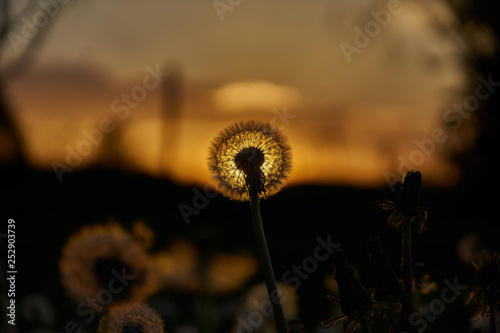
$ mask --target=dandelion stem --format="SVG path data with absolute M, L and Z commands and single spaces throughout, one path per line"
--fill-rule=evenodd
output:
M 281 303 L 271 262 L 266 241 L 261 217 L 259 201 L 258 195 L 252 195 L 251 200 L 251 209 L 255 235 L 257 245 L 261 259 L 261 263 L 264 274 L 265 281 L 270 300 L 274 306 L 273 313 L 277 328 L 277 333 L 288 333 L 285 319 Z
M 403 249 L 402 258 L 402 268 L 403 282 L 406 293 L 406 299 L 403 304 L 403 317 L 406 322 L 413 311 L 412 292 L 412 255 L 411 232 L 411 225 L 410 221 L 405 220 L 403 223 L 403 240 L 402 245 Z

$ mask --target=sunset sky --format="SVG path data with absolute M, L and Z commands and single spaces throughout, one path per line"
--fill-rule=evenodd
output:
M 213 2 L 149 1 L 70 1 L 55 10 L 31 68 L 8 81 L 8 94 L 26 140 L 30 162 L 37 167 L 52 169 L 54 161 L 66 165 L 68 151 L 89 148 L 81 141 L 90 140 L 88 134 L 100 129 L 103 139 L 96 144 L 71 168 L 80 169 L 100 162 L 170 177 L 182 183 L 204 184 L 210 181 L 206 162 L 208 145 L 220 130 L 238 120 L 253 118 L 273 122 L 285 132 L 293 148 L 294 167 L 290 183 L 323 183 L 363 186 L 384 186 L 388 174 L 394 175 L 408 168 L 401 160 L 414 160 L 412 166 L 422 171 L 426 182 L 439 186 L 451 185 L 460 177 L 457 168 L 445 160 L 443 152 L 453 143 L 443 120 L 443 112 L 459 100 L 467 78 L 460 64 L 466 46 L 455 30 L 456 20 L 443 1 L 379 1 L 235 1 L 223 14 Z M 22 52 L 26 44 L 10 42 L 3 50 L 3 67 Z M 179 114 L 164 117 L 162 97 L 169 104 L 180 103 Z M 165 97 L 165 87 L 180 87 L 181 97 Z M 26 30 L 24 19 L 11 30 L 21 37 Z M 358 50 L 347 56 L 340 46 L 347 43 Z M 429 147 L 429 140 L 442 129 L 441 141 Z M 23 16 L 32 22 L 37 6 Z M 426 154 L 414 141 L 428 142 Z M 124 98 L 127 94 L 131 96 L 128 105 Z M 22 11 L 23 0 L 16 3 Z M 365 32 L 364 40 L 357 31 Z

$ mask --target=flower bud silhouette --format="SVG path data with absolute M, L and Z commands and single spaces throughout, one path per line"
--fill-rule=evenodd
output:
M 388 224 L 393 227 L 400 229 L 403 223 L 419 224 L 419 234 L 426 228 L 425 223 L 427 219 L 428 209 L 424 207 L 421 183 L 421 172 L 412 170 L 407 172 L 403 177 L 400 190 L 395 200 L 396 201 L 384 200 L 380 200 L 375 202 L 381 209 L 392 211 L 392 212 L 388 219 Z

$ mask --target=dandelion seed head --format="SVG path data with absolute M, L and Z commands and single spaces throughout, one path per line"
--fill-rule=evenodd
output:
M 274 195 L 284 186 L 291 169 L 291 149 L 284 134 L 269 123 L 254 121 L 243 121 L 230 126 L 219 133 L 218 137 L 214 139 L 210 147 L 209 160 L 209 166 L 213 179 L 217 182 L 219 191 L 228 198 L 239 201 L 250 201 L 250 191 L 255 191 L 259 198 L 263 198 Z
M 84 226 L 81 230 L 70 237 L 64 246 L 59 264 L 63 284 L 69 295 L 77 303 L 84 301 L 88 297 L 95 297 L 100 290 L 109 288 L 110 281 L 116 280 L 116 275 L 125 275 L 134 277 L 124 285 L 120 287 L 121 291 L 113 295 L 113 299 L 110 305 L 130 301 L 142 301 L 156 291 L 156 278 L 151 268 L 149 256 L 138 242 L 134 239 L 133 235 L 125 230 L 116 223 Z
M 164 324 L 159 314 L 148 306 L 143 304 L 123 304 L 125 305 L 115 306 L 111 308 L 108 314 L 101 319 L 99 324 L 98 333 L 164 333 Z

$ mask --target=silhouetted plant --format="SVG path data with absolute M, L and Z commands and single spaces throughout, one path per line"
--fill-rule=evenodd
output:
M 273 313 L 279 333 L 287 333 L 287 328 L 278 292 L 266 241 L 260 213 L 259 200 L 277 193 L 284 185 L 291 168 L 291 150 L 283 133 L 269 123 L 254 121 L 243 121 L 235 124 L 220 132 L 218 137 L 214 139 L 210 148 L 209 166 L 213 179 L 217 182 L 218 188 L 223 195 L 233 200 L 244 201 L 250 201 L 252 217 L 257 245 L 261 259 L 268 293 L 274 307 Z
M 496 333 L 496 322 L 495 313 L 500 307 L 500 254 L 493 252 L 486 255 L 478 262 L 472 262 L 476 270 L 477 270 L 478 284 L 474 286 L 470 293 L 467 304 L 477 305 L 481 312 L 481 317 L 488 313 L 490 317 L 490 333 Z
M 385 302 L 388 306 L 387 314 L 391 322 L 392 327 L 396 329 L 398 320 L 396 315 L 401 305 L 401 301 L 405 295 L 405 290 L 400 279 L 396 274 L 387 255 L 381 250 L 378 237 L 373 237 L 368 243 L 368 249 L 373 275 L 375 294 L 375 299 L 381 302 Z
M 342 312 L 337 316 L 322 322 L 326 327 L 330 327 L 336 323 L 343 320 L 342 327 L 344 333 L 348 333 L 352 332 L 360 325 L 365 333 L 370 332 L 369 324 L 371 324 L 375 315 L 375 307 L 387 308 L 386 304 L 373 300 L 373 291 L 367 291 L 357 278 L 352 268 L 349 264 L 342 250 L 337 248 L 332 254 L 335 271 L 334 275 L 338 285 L 339 295 L 339 300 L 333 296 L 328 295 L 329 300 L 339 305 Z M 353 326 L 349 327 L 349 325 L 354 322 Z
M 418 225 L 419 234 L 426 228 L 425 222 L 427 221 L 428 209 L 424 206 L 421 182 L 421 172 L 412 170 L 407 172 L 403 177 L 400 189 L 395 201 L 385 200 L 381 200 L 374 202 L 382 209 L 391 211 L 388 221 L 389 225 L 402 231 L 402 270 L 403 282 L 406 293 L 406 297 L 403 302 L 403 322 L 407 322 L 408 318 L 415 308 L 412 299 L 413 276 L 412 271 L 412 225 Z

